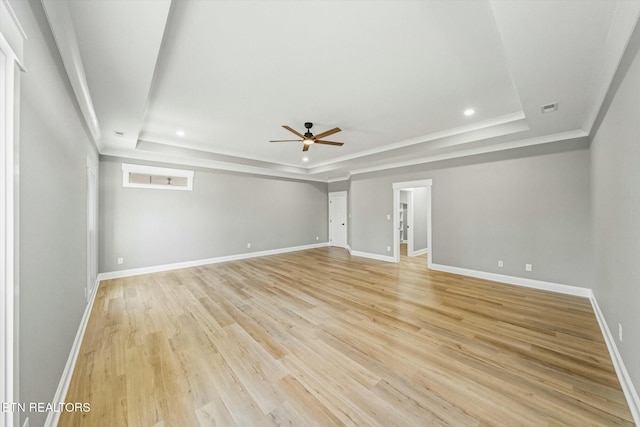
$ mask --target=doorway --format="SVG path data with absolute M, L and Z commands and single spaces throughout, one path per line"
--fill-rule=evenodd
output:
M 394 238 L 393 253 L 394 262 L 400 262 L 400 251 L 403 238 L 407 241 L 407 256 L 415 256 L 428 253 L 427 264 L 431 266 L 433 255 L 432 232 L 431 197 L 432 180 L 412 181 L 393 183 L 393 234 Z
M 340 192 L 333 192 L 329 193 L 329 245 L 338 247 L 347 248 L 347 191 L 342 191 Z

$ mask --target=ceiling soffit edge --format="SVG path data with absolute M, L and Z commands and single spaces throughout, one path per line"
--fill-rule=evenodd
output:
M 582 127 L 587 133 L 591 134 L 597 126 L 597 118 L 605 103 L 624 57 L 630 46 L 634 37 L 638 37 L 640 30 L 640 1 L 618 1 L 617 7 L 603 51 L 605 55 L 599 63 L 599 68 L 595 74 L 594 81 L 587 106 L 587 113 Z
M 472 156 L 519 148 L 565 141 L 583 138 L 588 138 L 588 134 L 582 130 L 575 130 L 558 134 L 527 139 L 511 142 L 447 153 L 430 156 L 366 168 L 355 169 L 350 171 L 351 176 L 390 169 L 429 163 L 439 161 Z

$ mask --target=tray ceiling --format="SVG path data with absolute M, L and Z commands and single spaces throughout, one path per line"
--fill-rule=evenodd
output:
M 89 104 L 96 116 L 88 119 L 101 154 L 318 180 L 339 179 L 360 171 L 523 146 L 586 137 L 637 21 L 640 2 L 592 1 L 517 2 L 469 1 L 178 1 L 42 0 L 74 89 L 86 84 L 86 91 L 76 91 L 81 106 Z M 314 122 L 314 134 L 337 126 L 343 130 L 327 139 L 346 143 L 343 147 L 313 145 L 305 154 L 300 143 L 268 143 L 273 139 L 295 139 L 281 125 L 288 125 L 302 133 L 305 121 Z M 559 103 L 556 112 L 542 114 L 541 105 Z M 474 115 L 462 114 L 472 107 Z

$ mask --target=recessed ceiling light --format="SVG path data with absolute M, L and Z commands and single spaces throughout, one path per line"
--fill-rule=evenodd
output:
M 467 116 L 471 116 L 475 114 L 475 110 L 471 108 L 464 110 L 464 115 Z
M 309 160 L 309 158 L 305 156 L 305 157 L 302 158 L 303 163 L 304 162 L 308 162 Z
M 176 135 L 180 137 L 184 137 L 185 136 L 185 132 L 182 130 L 177 130 L 176 133 Z

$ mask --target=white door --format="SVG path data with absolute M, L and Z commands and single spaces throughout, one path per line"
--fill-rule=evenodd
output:
M 347 244 L 347 197 L 346 192 L 336 192 L 334 193 L 329 193 L 329 245 L 346 248 Z

